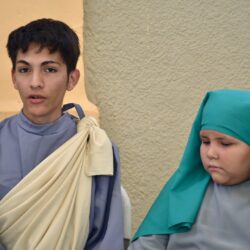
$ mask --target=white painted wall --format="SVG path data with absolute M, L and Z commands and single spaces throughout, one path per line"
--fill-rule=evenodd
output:
M 85 0 L 85 63 L 86 85 L 91 100 L 95 102 L 100 109 L 102 124 L 114 141 L 120 146 L 123 185 L 129 193 L 133 208 L 133 229 L 137 228 L 158 193 L 174 169 L 178 166 L 195 114 L 206 91 L 219 88 L 237 88 L 250 89 L 250 0 L 211 0 L 207 1 L 193 0 L 188 1 L 178 0 Z

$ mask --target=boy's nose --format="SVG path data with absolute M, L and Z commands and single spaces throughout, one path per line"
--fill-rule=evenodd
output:
M 33 72 L 30 84 L 31 88 L 42 88 L 43 86 L 43 82 L 41 74 L 38 72 Z

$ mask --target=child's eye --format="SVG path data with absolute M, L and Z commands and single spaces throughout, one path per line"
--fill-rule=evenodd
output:
M 228 142 L 224 141 L 226 142 L 222 141 L 221 141 L 221 144 L 224 146 L 230 146 L 234 143 Z
M 201 140 L 202 144 L 203 144 L 207 145 L 211 143 L 209 142 L 211 141 L 203 139 Z

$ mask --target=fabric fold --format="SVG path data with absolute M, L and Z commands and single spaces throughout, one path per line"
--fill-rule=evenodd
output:
M 188 231 L 192 227 L 202 202 L 210 177 L 202 166 L 201 158 L 197 152 L 199 152 L 200 142 L 199 132 L 201 128 L 202 115 L 204 106 L 205 105 L 210 94 L 208 93 L 203 100 L 200 108 L 193 124 L 188 140 L 181 162 L 178 169 L 170 178 L 161 191 L 133 238 L 134 240 L 141 236 L 159 234 L 170 234 L 184 232 Z

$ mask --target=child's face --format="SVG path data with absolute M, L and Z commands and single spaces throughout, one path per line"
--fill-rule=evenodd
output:
M 39 45 L 31 44 L 27 52 L 18 51 L 15 70 L 13 70 L 12 75 L 14 86 L 18 90 L 23 103 L 23 112 L 32 122 L 40 124 L 45 123 L 53 122 L 61 116 L 61 108 L 66 90 L 72 90 L 78 81 L 79 76 L 79 72 L 76 70 L 68 74 L 66 65 L 62 59 L 59 52 L 50 53 L 46 47 L 39 51 Z
M 237 184 L 246 180 L 250 179 L 250 146 L 239 140 L 235 138 L 219 132 L 212 130 L 203 130 L 200 132 L 201 142 L 200 153 L 202 162 L 205 169 L 211 176 L 214 182 L 225 185 L 230 185 Z

